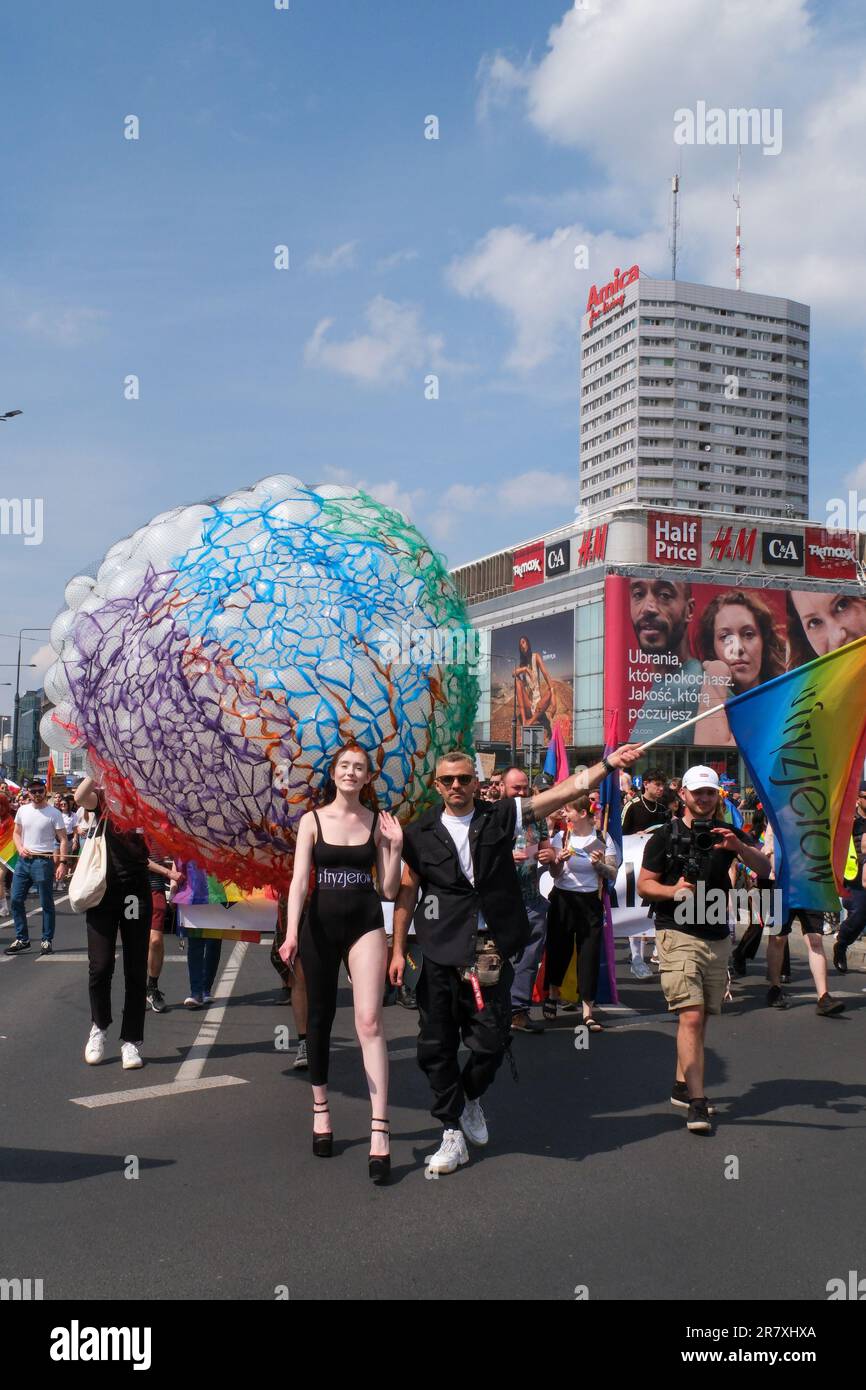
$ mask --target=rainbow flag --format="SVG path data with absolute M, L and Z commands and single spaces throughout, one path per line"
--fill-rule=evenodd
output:
M 19 856 L 14 843 L 13 825 L 10 823 L 8 831 L 0 832 L 0 860 L 7 865 L 10 869 L 14 869 L 18 861 Z
M 835 911 L 842 888 L 857 792 L 866 751 L 866 639 L 862 638 L 729 700 L 725 706 L 729 725 L 781 848 L 781 862 L 776 862 L 776 876 L 786 912 L 797 910 Z

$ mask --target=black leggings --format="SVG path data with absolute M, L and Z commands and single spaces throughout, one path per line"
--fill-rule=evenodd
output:
M 146 1007 L 147 964 L 152 907 L 150 885 L 146 882 L 141 886 L 111 886 L 100 904 L 86 912 L 89 967 L 89 987 L 92 1019 L 98 1028 L 105 1030 L 111 1025 L 111 984 L 114 971 L 117 934 L 119 928 L 122 945 L 125 989 L 124 1005 L 120 1035 L 122 1041 L 142 1042 Z
M 561 986 L 570 962 L 574 943 L 578 952 L 578 976 L 580 997 L 583 1003 L 595 1002 L 600 968 L 603 921 L 603 906 L 597 891 L 585 893 L 554 888 L 551 893 L 547 924 L 547 952 L 546 979 L 548 984 L 557 987 Z

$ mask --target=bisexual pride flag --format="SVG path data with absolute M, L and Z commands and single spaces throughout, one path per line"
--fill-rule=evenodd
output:
M 616 978 L 614 934 L 611 907 L 610 884 L 606 878 L 602 886 L 604 914 L 604 923 L 597 1003 L 619 1004 Z M 602 830 L 608 832 L 616 847 L 621 864 L 623 855 L 622 809 L 619 768 L 604 777 L 599 789 L 599 807 L 601 812 Z M 608 727 L 604 749 L 605 757 L 616 747 L 615 739 L 617 718 L 615 713 Z
M 775 865 L 785 913 L 798 909 L 835 912 L 842 889 L 857 792 L 866 755 L 866 641 L 864 637 L 727 701 L 725 708 L 731 730 L 774 831 L 781 854 Z

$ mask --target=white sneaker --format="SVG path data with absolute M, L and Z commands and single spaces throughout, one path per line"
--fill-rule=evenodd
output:
M 143 1061 L 139 1049 L 140 1045 L 130 1042 L 124 1042 L 121 1048 L 123 1069 L 136 1069 L 143 1067 Z
M 85 1061 L 89 1064 L 96 1064 L 103 1060 L 107 1030 L 101 1030 L 93 1023 L 84 1054 Z
M 465 1106 L 459 1122 L 462 1132 L 473 1145 L 483 1146 L 488 1143 L 489 1135 L 483 1111 L 479 1101 L 466 1099 Z
M 643 958 L 640 957 L 631 959 L 630 968 L 630 972 L 633 977 L 643 980 L 652 976 L 652 971 Z
M 293 1069 L 307 1069 L 308 1065 L 307 1050 L 307 1045 L 305 1040 L 299 1040 L 296 1055 L 293 1064 Z
M 445 1129 L 440 1147 L 432 1156 L 425 1161 L 429 1171 L 438 1174 L 446 1174 L 469 1162 L 469 1154 L 464 1137 L 460 1130 Z

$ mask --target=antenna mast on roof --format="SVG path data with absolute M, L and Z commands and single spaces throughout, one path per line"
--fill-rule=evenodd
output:
M 739 291 L 741 287 L 741 198 L 740 187 L 741 165 L 741 146 L 738 142 L 737 151 L 737 174 L 736 191 L 734 198 L 736 209 L 735 269 L 735 288 Z
M 671 231 L 670 246 L 672 262 L 671 278 L 675 281 L 677 277 L 677 245 L 679 225 L 679 174 L 673 174 L 671 182 Z

